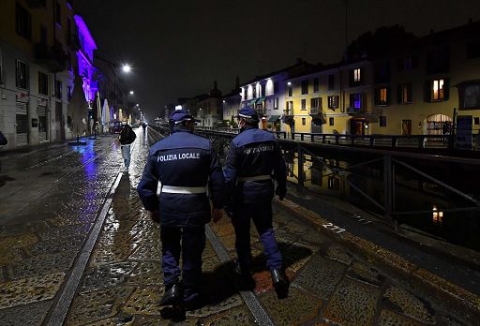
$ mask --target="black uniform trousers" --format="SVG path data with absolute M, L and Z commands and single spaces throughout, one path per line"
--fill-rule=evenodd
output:
M 270 202 L 265 203 L 251 204 L 242 204 L 237 206 L 233 213 L 232 221 L 235 231 L 236 238 L 235 245 L 238 259 L 241 269 L 246 271 L 250 269 L 252 260 L 250 238 L 250 220 L 252 220 L 255 226 L 263 246 L 263 251 L 266 257 L 266 264 L 269 270 L 278 269 L 282 269 L 282 255 L 278 248 L 273 229 L 272 220 L 272 207 Z
M 195 296 L 199 295 L 198 288 L 201 282 L 202 272 L 202 253 L 205 247 L 206 240 L 205 231 L 205 225 L 193 227 L 182 227 L 161 226 L 162 260 L 162 268 L 164 276 L 164 284 L 167 285 L 179 282 L 181 275 L 184 289 L 184 301 L 192 300 Z M 180 269 L 180 252 L 182 255 L 182 272 Z

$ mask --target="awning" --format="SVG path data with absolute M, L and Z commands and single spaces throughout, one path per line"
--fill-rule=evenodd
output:
M 255 105 L 256 99 L 254 99 L 250 101 L 248 103 L 249 106 Z
M 261 104 L 265 101 L 265 97 L 261 97 L 256 100 L 256 104 Z
M 270 122 L 275 122 L 279 120 L 280 119 L 280 115 L 271 115 L 267 121 Z

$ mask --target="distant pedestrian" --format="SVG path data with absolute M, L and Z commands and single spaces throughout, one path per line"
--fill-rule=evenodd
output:
M 275 238 L 272 222 L 272 206 L 271 201 L 276 193 L 281 201 L 286 196 L 286 165 L 278 143 L 273 133 L 258 128 L 259 119 L 255 110 L 251 106 L 240 109 L 238 116 L 238 125 L 240 132 L 231 142 L 226 161 L 224 172 L 229 194 L 232 200 L 228 208 L 236 234 L 235 244 L 238 260 L 238 266 L 243 284 L 247 286 L 252 285 L 252 259 L 250 239 L 250 221 L 253 220 L 263 246 L 267 266 L 271 274 L 273 285 L 276 291 L 278 298 L 282 299 L 288 296 L 289 281 L 284 270 L 283 259 Z M 277 187 L 275 192 L 274 185 L 276 180 Z
M 121 147 L 121 151 L 124 162 L 124 172 L 128 173 L 131 157 L 131 144 L 135 141 L 136 137 L 135 133 L 131 127 L 127 122 L 123 122 L 122 127 L 122 128 L 118 137 L 118 141 L 119 141 Z
M 160 223 L 160 232 L 162 248 L 162 268 L 164 277 L 165 293 L 160 302 L 161 306 L 178 305 L 182 306 L 187 310 L 197 309 L 203 305 L 203 299 L 200 290 L 202 271 L 202 254 L 206 245 L 205 224 L 211 221 L 216 222 L 222 218 L 225 201 L 225 182 L 220 163 L 209 139 L 194 134 L 195 119 L 183 109 L 174 111 L 171 116 L 172 134 L 151 146 L 145 168 L 137 189 L 144 206 L 150 212 L 153 220 Z M 182 261 L 180 270 L 180 256 Z

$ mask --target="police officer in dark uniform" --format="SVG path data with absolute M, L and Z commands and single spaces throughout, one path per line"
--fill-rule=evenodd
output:
M 202 253 L 206 244 L 205 225 L 211 221 L 217 222 L 223 215 L 222 209 L 225 203 L 225 181 L 219 161 L 210 141 L 193 133 L 195 123 L 194 119 L 185 109 L 173 111 L 170 121 L 173 127 L 171 135 L 156 143 L 151 146 L 148 159 L 141 179 L 137 188 L 139 195 L 146 210 L 150 211 L 152 219 L 160 223 L 162 251 L 162 268 L 164 276 L 165 294 L 161 301 L 161 305 L 183 304 L 186 310 L 198 309 L 203 303 L 199 292 L 202 270 Z M 182 260 L 182 271 L 179 267 L 180 256 Z
M 273 229 L 272 220 L 272 207 L 271 202 L 275 192 L 275 180 L 277 185 L 276 193 L 282 201 L 286 194 L 286 165 L 279 146 L 273 133 L 258 128 L 259 119 L 256 111 L 251 107 L 244 107 L 239 111 L 238 118 L 240 133 L 232 140 L 226 161 L 224 172 L 228 192 L 232 200 L 228 205 L 228 211 L 231 216 L 236 236 L 235 245 L 242 279 L 251 279 L 251 263 L 252 259 L 250 241 L 250 220 L 252 219 L 262 243 L 267 265 L 272 275 L 272 281 L 278 297 L 282 299 L 288 296 L 289 281 L 284 271 L 282 255 L 278 248 Z

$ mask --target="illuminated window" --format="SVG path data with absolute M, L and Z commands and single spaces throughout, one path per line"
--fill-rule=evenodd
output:
M 363 93 L 353 93 L 355 94 L 350 94 L 350 107 L 353 109 L 359 110 L 359 109 L 363 108 L 364 102 L 364 98 Z
M 328 107 L 329 109 L 333 109 L 338 108 L 339 104 L 339 96 L 328 96 Z
M 360 82 L 361 80 L 361 72 L 360 68 L 358 68 L 353 70 L 353 81 L 356 82 Z
M 382 105 L 388 105 L 389 103 L 389 92 L 388 88 L 384 87 L 380 88 L 375 89 L 375 105 L 379 106 Z
M 445 83 L 444 79 L 436 79 L 432 81 L 431 96 L 431 100 L 434 101 L 440 101 L 444 100 L 445 95 L 444 93 L 444 89 Z
M 362 72 L 362 68 L 356 68 L 349 71 L 349 81 L 350 87 L 360 86 L 363 80 Z

